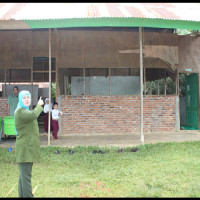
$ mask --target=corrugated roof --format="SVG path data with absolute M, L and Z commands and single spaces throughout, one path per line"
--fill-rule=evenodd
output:
M 132 22 L 124 26 L 137 26 L 133 23 L 138 19 L 145 19 L 142 21 L 154 20 L 155 24 L 159 20 L 176 20 L 174 21 L 167 21 L 173 24 L 177 20 L 176 25 L 177 22 L 186 21 L 194 22 L 195 24 L 194 28 L 198 30 L 200 29 L 200 3 L 0 3 L 0 20 L 21 20 L 28 24 L 32 28 L 41 28 L 46 22 L 46 26 L 43 28 L 46 28 L 48 23 L 48 28 L 55 28 L 55 21 L 63 21 L 61 28 L 66 25 L 63 25 L 67 23 L 67 27 L 81 26 L 86 26 L 88 23 L 88 21 L 92 21 L 92 25 L 90 24 L 89 26 L 112 26 L 111 21 L 115 20 L 114 26 L 116 26 L 117 22 L 122 20 L 131 18 Z M 76 23 L 71 25 L 68 23 L 69 19 Z M 148 26 L 148 23 L 143 23 L 143 26 Z M 54 23 L 54 27 L 50 25 Z M 156 25 L 152 27 L 158 27 Z M 87 23 L 84 25 L 85 21 Z M 101 21 L 99 25 L 98 24 Z
M 97 18 L 102 17 L 137 17 L 150 18 L 173 19 L 189 20 L 196 21 L 200 21 L 200 3 L 0 3 L 0 20 L 8 20 L 12 19 L 19 20 L 53 19 L 70 18 L 88 18 L 93 17 Z

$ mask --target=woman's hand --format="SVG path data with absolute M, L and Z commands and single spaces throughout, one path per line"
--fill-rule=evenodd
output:
M 38 104 L 42 105 L 40 106 L 44 105 L 44 102 L 41 98 L 43 97 L 40 97 L 39 101 L 38 99 Z

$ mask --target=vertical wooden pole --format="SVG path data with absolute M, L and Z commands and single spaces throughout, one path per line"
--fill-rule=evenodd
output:
M 65 88 L 67 88 L 66 93 L 68 95 L 70 95 L 70 91 L 69 82 L 69 71 L 67 67 L 66 72 L 67 70 L 66 82 L 67 83 L 65 83 L 67 87 Z
M 72 93 L 70 93 L 71 91 L 70 92 L 69 81 L 69 70 L 67 68 L 67 78 L 66 76 L 67 80 L 66 78 L 67 89 L 67 93 L 65 94 L 69 95 Z
M 144 93 L 146 96 L 146 68 L 144 66 Z
M 152 93 L 152 81 L 150 81 L 150 93 L 152 96 L 153 91 Z
M 166 95 L 167 86 L 166 73 L 166 69 L 165 72 L 164 77 L 165 83 L 164 81 L 165 86 L 164 90 L 165 88 L 164 95 Z
M 178 130 L 180 130 L 180 97 L 179 93 L 180 95 L 179 89 L 180 85 L 179 84 L 179 73 L 177 68 L 177 88 L 178 92 L 177 90 L 178 100 L 178 119 L 179 123 Z M 199 120 L 198 119 L 198 121 L 199 121 Z
M 64 95 L 69 95 L 69 76 L 68 73 L 69 75 L 68 69 L 69 68 L 67 68 L 64 73 Z
M 176 79 L 176 104 L 175 108 L 176 114 L 176 130 L 180 130 L 180 106 L 179 91 L 179 74 L 177 69 L 176 71 L 176 75 L 175 73 Z
M 55 62 L 56 72 L 56 102 L 58 102 L 58 99 L 57 99 L 60 94 L 60 90 L 58 78 L 59 78 L 58 69 L 57 65 L 58 57 L 58 39 L 59 39 L 58 35 L 58 31 L 59 30 L 55 29 L 56 35 L 55 33 L 56 37 L 56 58 Z
M 141 123 L 140 132 L 141 136 L 140 140 L 141 138 L 141 143 L 144 143 L 143 127 L 143 62 L 142 47 L 142 29 L 143 28 L 139 27 L 139 37 L 140 53 L 140 93 L 141 99 L 140 97 L 141 101 L 140 103 L 141 107 L 140 113 L 141 115 Z
M 67 95 L 67 90 L 66 77 L 66 73 L 64 73 L 63 76 L 64 90 L 64 95 Z
M 85 90 L 86 88 L 85 89 L 86 84 L 85 81 L 86 83 L 85 78 L 85 68 L 83 68 L 83 93 L 85 96 Z
M 10 86 L 11 76 L 11 69 L 9 69 L 9 84 Z
M 179 74 L 177 69 L 176 71 L 176 95 L 180 96 L 179 95 Z
M 111 69 L 109 67 L 109 93 L 111 97 Z
M 51 129 L 50 131 L 51 123 L 51 28 L 49 28 L 49 106 L 48 121 L 48 147 L 50 144 L 50 133 Z
M 7 75 L 6 74 L 6 69 L 5 67 L 4 76 L 4 82 L 5 86 L 4 89 L 4 97 L 6 97 L 6 81 L 7 83 L 6 78 Z
M 200 128 L 200 119 L 199 121 L 200 117 L 200 75 L 198 72 L 198 128 Z
M 34 61 L 32 56 L 32 60 L 31 71 L 31 109 L 33 109 L 33 95 L 34 97 L 33 92 L 33 67 Z

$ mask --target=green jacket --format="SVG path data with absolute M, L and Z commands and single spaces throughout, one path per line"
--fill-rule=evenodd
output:
M 16 162 L 20 163 L 23 162 L 40 162 L 40 140 L 39 129 L 37 119 L 40 114 L 43 111 L 43 107 L 40 105 L 38 103 L 34 110 L 31 111 L 24 108 L 20 108 L 16 111 L 15 116 L 15 125 L 17 132 L 15 148 L 16 160 Z

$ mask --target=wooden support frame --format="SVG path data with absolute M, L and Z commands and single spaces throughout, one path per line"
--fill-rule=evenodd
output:
M 176 86 L 177 90 L 176 89 L 177 97 L 177 106 L 178 106 L 177 110 L 178 112 L 177 117 L 177 121 L 178 125 L 177 123 L 176 128 L 178 130 L 180 130 L 180 95 L 179 86 L 180 88 L 179 83 L 179 73 L 177 69 L 176 71 L 176 82 L 177 88 Z
M 143 127 L 143 61 L 142 46 L 142 27 L 139 27 L 139 38 L 140 54 L 140 92 L 141 90 L 140 95 L 141 102 L 140 100 L 141 109 L 140 111 L 141 119 L 140 134 L 140 139 L 141 143 L 144 143 Z
M 165 87 L 164 94 L 166 97 L 167 85 L 166 74 L 166 70 L 165 69 L 164 77 L 165 83 Z
M 5 95 L 6 91 L 6 67 L 4 70 L 4 86 L 5 84 L 4 91 L 4 97 L 6 97 L 6 93 Z
M 111 97 L 111 68 L 109 68 L 109 94 Z
M 31 109 L 33 109 L 33 95 L 34 97 L 33 90 L 33 62 L 34 64 L 33 59 L 32 57 L 31 71 Z
M 58 31 L 59 30 L 55 29 L 56 37 L 56 58 L 55 62 L 56 72 L 56 101 L 58 101 L 58 97 L 60 94 L 60 93 L 59 80 L 58 82 L 59 77 L 57 64 L 58 56 L 58 52 L 59 42 Z
M 144 66 L 144 95 L 146 95 L 146 68 Z
M 86 84 L 85 77 L 85 68 L 83 68 L 83 95 L 85 95 L 86 87 L 85 82 Z
M 176 71 L 176 95 L 180 96 L 179 95 L 179 74 L 177 69 Z
M 33 71 L 33 73 L 49 73 L 49 71 Z M 51 71 L 52 73 L 56 73 L 56 71 Z
M 160 95 L 160 80 L 158 78 L 157 82 L 158 80 L 158 95 Z
M 200 119 L 200 75 L 198 72 L 198 119 Z M 198 128 L 200 128 L 200 120 L 198 120 Z
M 48 146 L 50 146 L 50 133 L 51 129 L 50 131 L 51 123 L 51 28 L 49 28 L 49 106 L 48 121 Z

